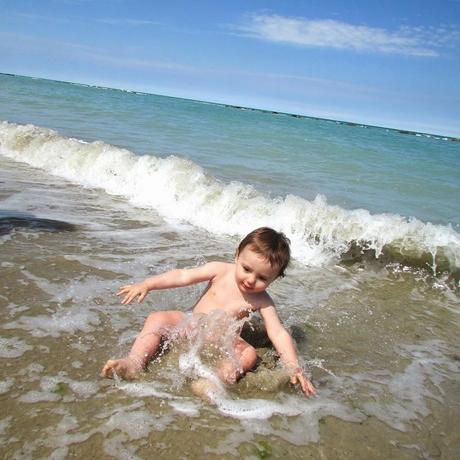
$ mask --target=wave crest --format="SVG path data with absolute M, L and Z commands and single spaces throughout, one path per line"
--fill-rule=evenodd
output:
M 54 131 L 35 126 L 0 122 L 0 153 L 14 160 L 23 162 L 84 186 L 101 188 L 110 194 L 124 196 L 137 206 L 154 208 L 166 218 L 183 220 L 216 234 L 243 235 L 255 228 L 268 225 L 284 232 L 291 239 L 293 255 L 304 264 L 319 266 L 340 260 L 353 261 L 363 256 L 405 263 L 416 266 L 429 266 L 434 273 L 447 272 L 458 275 L 460 266 L 460 235 L 450 226 L 435 225 L 393 214 L 372 214 L 364 209 L 348 210 L 328 204 L 325 197 L 319 195 L 311 201 L 290 194 L 285 197 L 270 198 L 260 193 L 252 186 L 238 182 L 223 183 L 207 173 L 198 165 L 189 160 L 173 156 L 162 158 L 151 155 L 137 155 L 130 151 L 98 141 L 89 143 L 60 135 Z

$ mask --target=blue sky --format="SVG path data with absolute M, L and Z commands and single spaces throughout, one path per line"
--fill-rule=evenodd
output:
M 460 0 L 394 0 L 340 1 L 318 0 L 228 1 L 45 0 L 0 0 L 0 72 L 25 75 L 144 91 L 153 93 L 267 109 L 455 136 L 460 137 Z

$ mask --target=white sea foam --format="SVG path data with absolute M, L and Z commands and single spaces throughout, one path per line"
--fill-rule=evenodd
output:
M 221 413 L 235 418 L 248 419 L 267 419 L 276 414 L 291 416 L 296 416 L 302 414 L 303 408 L 296 405 L 280 403 L 272 401 L 259 399 L 235 400 L 223 397 L 224 398 L 216 398 L 215 402 L 218 409 Z
M 117 379 L 117 387 L 129 394 L 133 396 L 140 397 L 152 397 L 164 399 L 172 399 L 173 395 L 164 391 L 158 384 L 151 382 L 125 382 Z
M 238 456 L 238 447 L 245 441 L 249 442 L 257 436 L 272 436 L 283 439 L 288 442 L 295 445 L 303 445 L 313 442 L 318 442 L 320 438 L 320 420 L 328 416 L 336 417 L 346 421 L 361 422 L 365 419 L 364 415 L 358 411 L 350 409 L 334 400 L 330 395 L 326 396 L 327 391 L 322 391 L 322 396 L 307 400 L 292 396 L 284 396 L 280 402 L 259 400 L 233 401 L 234 405 L 230 413 L 224 414 L 239 419 L 241 426 L 240 430 L 233 431 L 215 448 L 207 447 L 206 451 L 220 455 L 229 454 Z M 252 407 L 252 402 L 257 410 L 263 417 L 257 417 L 255 410 L 253 413 L 254 417 L 245 417 L 245 405 Z M 289 418 L 289 423 L 279 423 L 280 418 L 282 419 L 291 415 L 295 416 Z M 270 419 L 271 415 L 278 415 L 278 422 L 273 424 Z M 264 407 L 267 407 L 267 413 L 263 414 Z M 270 414 L 269 408 L 276 409 Z
M 375 252 L 376 258 L 387 250 L 402 257 L 421 258 L 421 264 L 430 263 L 432 270 L 454 270 L 460 268 L 460 235 L 449 226 L 434 225 L 392 214 L 372 215 L 365 209 L 349 210 L 329 205 L 324 197 L 318 196 L 312 202 L 293 195 L 276 198 L 269 198 L 256 191 L 252 186 L 236 182 L 225 184 L 215 179 L 193 162 L 174 156 L 159 158 L 152 155 L 139 156 L 127 150 L 115 147 L 99 141 L 90 143 L 64 137 L 53 131 L 34 126 L 0 122 L 0 153 L 12 159 L 23 162 L 84 186 L 101 188 L 108 193 L 125 197 L 136 206 L 155 209 L 166 218 L 185 221 L 214 233 L 240 236 L 259 226 L 270 225 L 285 232 L 292 241 L 293 254 L 306 264 L 319 266 L 336 260 L 355 242 Z
M 200 414 L 199 410 L 199 406 L 195 401 L 182 399 L 178 400 L 169 401 L 169 405 L 175 409 L 176 411 L 189 417 L 196 417 Z
M 402 372 L 393 374 L 383 370 L 353 375 L 352 379 L 359 384 L 372 388 L 373 400 L 368 402 L 363 405 L 365 411 L 392 427 L 403 432 L 407 430 L 408 423 L 412 421 L 427 417 L 430 413 L 428 400 L 435 400 L 442 404 L 444 400 L 444 393 L 441 386 L 447 375 L 460 372 L 460 365 L 446 356 L 447 349 L 442 341 L 436 340 L 431 340 L 421 344 L 401 347 L 400 354 L 412 360 Z
M 12 416 L 9 416 L 4 419 L 0 420 L 0 434 L 3 434 L 5 431 L 10 425 L 11 419 L 12 421 Z
M 78 399 L 86 399 L 98 393 L 99 387 L 97 383 L 90 381 L 80 381 L 74 380 L 66 376 L 64 371 L 55 376 L 43 376 L 39 381 L 40 390 L 33 390 L 23 394 L 19 398 L 20 401 L 28 403 L 32 403 L 44 401 L 57 401 L 62 399 L 65 402 L 72 402 Z
M 57 311 L 50 316 L 46 315 L 30 316 L 22 316 L 15 321 L 3 325 L 3 329 L 22 329 L 30 331 L 31 335 L 38 337 L 50 336 L 55 337 L 59 337 L 61 333 L 73 334 L 79 332 L 84 332 L 88 333 L 93 331 L 95 326 L 100 322 L 98 314 L 89 310 L 84 310 L 77 308 L 65 308 Z
M 4 394 L 8 392 L 10 390 L 14 383 L 14 379 L 10 378 L 6 378 L 8 379 L 2 380 L 0 382 L 0 394 Z
M 31 440 L 22 446 L 20 455 L 16 454 L 15 458 L 36 458 L 36 449 L 41 449 L 44 445 L 52 450 L 48 458 L 57 459 L 67 459 L 70 446 L 82 443 L 95 434 L 101 434 L 104 439 L 103 443 L 104 451 L 113 458 L 122 459 L 137 459 L 136 452 L 138 446 L 131 443 L 133 441 L 140 440 L 147 437 L 153 431 L 163 431 L 174 419 L 169 415 L 161 416 L 152 413 L 142 408 L 143 404 L 136 403 L 128 406 L 119 406 L 110 412 L 96 415 L 96 419 L 102 419 L 100 424 L 96 427 L 88 430 L 82 429 L 77 418 L 69 413 L 62 407 L 51 410 L 55 414 L 61 416 L 59 422 L 43 429 L 42 436 L 35 440 Z M 9 419 L 5 420 L 9 424 Z
M 69 300 L 76 304 L 84 304 L 92 296 L 96 296 L 101 292 L 105 292 L 107 289 L 105 282 L 93 277 L 88 276 L 83 279 L 78 280 L 78 284 L 74 281 L 70 280 L 65 287 L 51 282 L 47 279 L 33 274 L 26 269 L 22 269 L 22 273 L 43 291 L 52 296 L 54 301 L 63 304 Z
M 21 339 L 17 338 L 6 338 L 0 337 L 0 358 L 16 358 L 22 356 L 26 351 L 34 349 L 29 345 Z

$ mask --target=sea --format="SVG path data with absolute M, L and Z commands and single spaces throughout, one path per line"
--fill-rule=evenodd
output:
M 0 73 L 0 453 L 3 458 L 165 458 L 208 459 L 245 458 L 399 459 L 460 458 L 460 388 L 460 140 L 431 133 L 420 133 L 108 88 Z M 144 302 L 122 305 L 115 293 L 119 287 L 174 268 L 189 268 L 214 260 L 233 261 L 239 240 L 250 231 L 266 225 L 285 233 L 290 240 L 293 258 L 285 278 L 276 280 L 269 288 L 283 323 L 293 336 L 302 365 L 317 389 L 317 396 L 308 398 L 290 384 L 274 350 L 261 340 L 263 325 L 255 315 L 247 326 L 247 341 L 253 340 L 260 358 L 256 368 L 210 403 L 194 396 L 189 385 L 195 379 L 214 372 L 210 354 L 184 339 L 171 344 L 136 382 L 99 378 L 99 372 L 107 359 L 125 356 L 149 313 L 167 309 L 187 311 L 196 301 L 206 285 L 152 292 Z M 226 337 L 216 317 L 202 327 Z

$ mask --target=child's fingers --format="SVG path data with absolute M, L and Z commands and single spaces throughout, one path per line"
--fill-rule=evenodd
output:
M 127 302 L 128 304 L 132 302 L 138 295 L 138 294 L 139 293 L 135 292 L 130 295 L 129 296 Z
M 126 293 L 126 292 L 130 289 L 131 285 L 125 285 L 127 286 L 123 286 L 119 288 L 116 294 L 118 296 L 119 296 Z
M 306 396 L 312 396 L 316 394 L 316 390 L 315 389 L 309 380 L 305 378 L 302 378 L 300 382 L 301 382 L 302 389 Z
M 307 396 L 312 396 L 316 394 L 316 390 L 315 389 L 311 383 L 304 375 L 300 374 L 295 374 L 295 375 L 291 377 L 291 383 L 295 384 L 298 383 L 300 384 L 302 392 Z
M 302 378 L 300 382 L 303 393 L 307 396 L 309 396 L 311 392 L 310 393 L 310 389 L 307 383 L 307 382 L 303 379 Z
M 143 292 L 139 294 L 138 303 L 142 303 L 147 294 L 146 292 Z
M 122 304 L 128 304 L 135 298 L 136 294 L 137 293 L 129 292 L 128 292 L 124 298 L 123 297 Z

